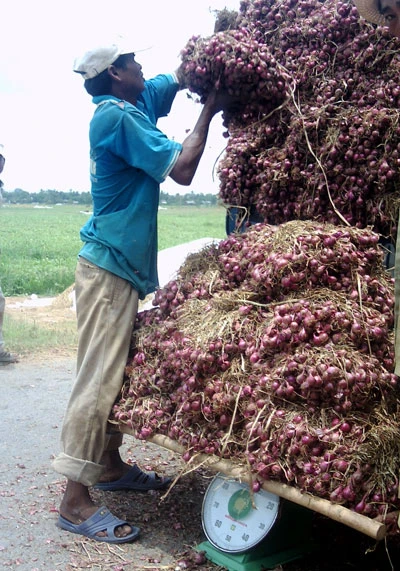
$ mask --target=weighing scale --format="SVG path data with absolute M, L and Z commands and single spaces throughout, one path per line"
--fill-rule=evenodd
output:
M 247 484 L 217 473 L 207 490 L 202 505 L 202 524 L 207 540 L 196 547 L 197 551 L 203 551 L 209 560 L 231 571 L 259 571 L 275 567 L 301 557 L 316 548 L 311 539 L 312 511 L 282 499 L 278 496 L 262 489 L 256 493 L 251 493 Z

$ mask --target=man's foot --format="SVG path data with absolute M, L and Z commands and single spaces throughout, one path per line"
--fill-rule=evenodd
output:
M 18 357 L 15 355 L 9 352 L 3 350 L 3 351 L 0 352 L 0 366 L 18 362 Z
M 103 506 L 99 509 L 91 499 L 87 486 L 68 480 L 64 496 L 61 502 L 59 513 L 60 515 L 57 524 L 61 528 L 71 532 L 90 537 L 98 541 L 113 543 L 120 543 L 129 542 L 136 538 L 139 533 L 139 529 L 122 520 L 116 518 Z
M 122 460 L 118 449 L 115 450 L 105 451 L 101 460 L 101 464 L 105 467 L 104 471 L 99 481 L 94 487 L 105 491 L 130 490 L 137 491 L 160 490 L 164 490 L 168 488 L 172 481 L 170 477 L 162 477 L 153 472 L 143 472 L 136 464 L 132 465 L 128 464 Z
M 129 491 L 141 491 L 145 492 L 151 490 L 165 490 L 171 483 L 171 478 L 167 477 L 161 477 L 154 472 L 144 472 L 135 464 L 129 468 L 129 469 L 122 477 L 111 480 L 98 482 L 93 488 L 105 491 L 118 491 L 122 490 Z
M 57 524 L 61 529 L 93 539 L 97 541 L 116 544 L 127 543 L 136 539 L 140 533 L 140 529 L 130 525 L 127 522 L 116 517 L 103 505 L 94 512 L 89 518 L 80 523 L 73 523 L 69 520 L 65 518 L 60 514 Z

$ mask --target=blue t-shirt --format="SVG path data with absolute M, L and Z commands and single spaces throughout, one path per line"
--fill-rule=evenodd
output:
M 101 96 L 92 98 L 97 108 L 91 121 L 89 135 L 90 140 L 91 190 L 93 201 L 93 214 L 81 231 L 80 236 L 84 244 L 79 254 L 93 263 L 129 281 L 142 299 L 158 286 L 157 261 L 158 240 L 157 235 L 157 218 L 160 186 L 174 167 L 182 148 L 181 144 L 168 139 L 156 126 L 157 119 L 168 114 L 179 86 L 173 75 L 160 75 L 145 83 L 145 90 L 138 99 L 136 106 L 112 96 Z

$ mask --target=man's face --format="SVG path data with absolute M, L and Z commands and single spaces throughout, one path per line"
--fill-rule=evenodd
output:
M 399 38 L 400 38 L 400 0 L 379 0 L 379 11 L 384 15 L 390 34 Z
M 5 163 L 5 159 L 2 154 L 1 156 L 0 154 L 0 172 L 1 174 L 4 168 Z
M 118 69 L 118 73 L 124 85 L 124 90 L 126 90 L 126 93 L 130 95 L 136 99 L 139 94 L 143 91 L 145 86 L 144 79 L 142 71 L 142 67 L 135 59 L 135 54 L 129 54 L 129 59 L 127 63 L 125 69 Z

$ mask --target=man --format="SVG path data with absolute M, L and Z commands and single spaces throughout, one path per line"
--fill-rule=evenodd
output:
M 89 494 L 89 487 L 94 485 L 102 490 L 144 490 L 165 488 L 171 482 L 154 474 L 143 473 L 137 466 L 130 467 L 122 461 L 118 450 L 123 438 L 108 425 L 109 414 L 121 388 L 138 302 L 157 287 L 157 215 L 160 184 L 168 175 L 179 184 L 190 185 L 204 150 L 211 120 L 222 108 L 223 96 L 213 92 L 203 107 L 194 129 L 182 144 L 168 139 L 156 126 L 157 119 L 168 114 L 177 91 L 181 88 L 175 74 L 158 76 L 146 82 L 131 46 L 124 47 L 122 38 L 113 43 L 94 48 L 75 61 L 74 71 L 81 74 L 96 107 L 90 126 L 91 189 L 93 200 L 93 216 L 81 230 L 81 238 L 84 243 L 79 255 L 75 279 L 76 303 L 79 341 L 76 378 L 64 420 L 61 438 L 63 450 L 54 461 L 54 469 L 67 477 L 66 489 L 61 503 L 58 524 L 61 528 L 101 541 L 116 543 L 132 541 L 139 535 L 139 529 L 115 517 L 104 507 L 96 507 Z
M 361 16 L 370 22 L 388 28 L 391 35 L 400 38 L 400 4 L 395 0 L 353 0 Z
M 5 308 L 5 298 L 2 291 L 0 285 L 0 366 L 2 366 L 17 362 L 18 360 L 17 356 L 7 351 L 6 352 L 3 336 L 3 324 Z M 2 173 L 5 165 L 4 145 L 0 144 L 0 174 Z M 0 204 L 2 200 L 2 193 L 3 183 L 0 179 Z

